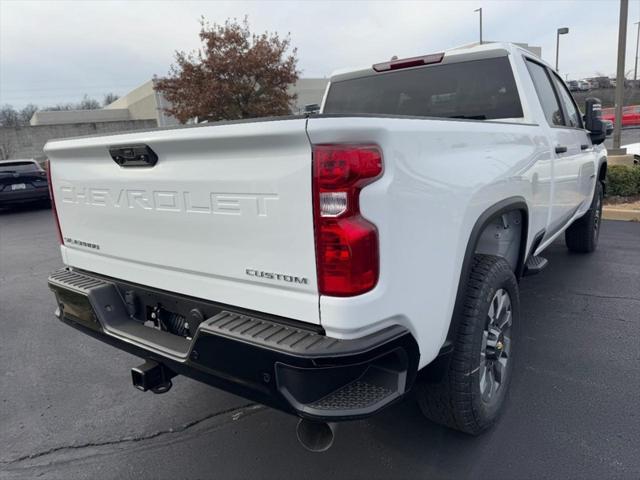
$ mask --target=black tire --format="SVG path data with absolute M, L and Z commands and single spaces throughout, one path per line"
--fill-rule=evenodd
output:
M 423 381 L 417 383 L 417 398 L 422 411 L 426 417 L 435 422 L 475 436 L 490 427 L 498 418 L 505 400 L 513 369 L 513 341 L 514 331 L 519 323 L 519 296 L 517 280 L 507 261 L 500 257 L 485 255 L 476 255 L 473 260 L 472 270 L 464 294 L 464 306 L 459 318 L 455 319 L 457 326 L 453 352 L 443 377 L 436 384 Z M 509 338 L 502 337 L 504 344 L 508 346 L 508 355 L 503 351 L 507 361 L 502 371 L 501 380 L 493 396 L 486 398 L 482 388 L 491 379 L 486 376 L 489 363 L 487 333 L 492 305 L 497 295 L 501 295 L 507 291 L 511 306 L 511 321 Z M 493 354 L 499 351 L 494 347 Z M 483 349 L 485 353 L 483 364 Z
M 592 253 L 597 247 L 601 226 L 603 195 L 603 189 L 601 181 L 597 181 L 591 205 L 588 211 L 579 219 L 574 222 L 565 232 L 565 242 L 569 250 L 573 252 L 584 253 Z

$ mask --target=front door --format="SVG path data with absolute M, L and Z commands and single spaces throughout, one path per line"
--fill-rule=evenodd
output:
M 596 178 L 596 157 L 593 146 L 582 121 L 582 116 L 564 82 L 554 72 L 550 72 L 563 111 L 564 123 L 562 142 L 566 142 L 567 151 L 566 155 L 572 159 L 564 166 L 567 171 L 561 171 L 560 176 L 556 181 L 561 182 L 563 173 L 572 178 L 571 183 L 576 187 L 571 203 L 575 209 L 591 202 Z M 559 164 L 564 163 L 559 159 Z

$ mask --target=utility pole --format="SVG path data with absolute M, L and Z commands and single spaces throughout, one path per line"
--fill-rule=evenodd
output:
M 637 31 L 636 52 L 635 58 L 634 79 L 634 87 L 636 87 L 635 82 L 637 79 L 638 56 L 638 47 L 640 43 L 640 22 L 635 22 L 635 25 L 637 25 Z
M 556 55 L 556 61 L 555 70 L 559 72 L 558 64 L 559 66 L 559 39 L 560 35 L 567 34 L 569 33 L 569 28 L 565 27 L 561 28 L 558 28 L 557 31 Z
M 483 31 L 482 12 L 482 8 L 480 8 L 473 11 L 475 12 L 479 12 L 479 43 L 482 44 L 483 44 Z
M 628 0 L 620 0 L 619 32 L 618 39 L 617 72 L 615 99 L 615 123 L 613 141 L 613 146 L 614 150 L 618 150 L 617 154 L 625 154 L 626 151 L 620 151 L 621 141 L 621 135 L 624 85 L 625 79 L 624 73 L 625 67 L 626 39 L 627 31 L 628 7 Z

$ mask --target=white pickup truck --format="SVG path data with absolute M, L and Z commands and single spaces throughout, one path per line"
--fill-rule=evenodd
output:
M 297 435 L 308 448 L 321 451 L 331 445 L 334 422 L 368 417 L 414 390 L 426 417 L 465 432 L 477 434 L 495 422 L 504 402 L 518 345 L 520 279 L 543 268 L 547 261 L 538 255 L 563 232 L 570 251 L 591 253 L 597 246 L 606 169 L 605 135 L 597 99 L 587 100 L 584 118 L 561 78 L 539 58 L 509 43 L 484 45 L 384 63 L 332 75 L 318 115 L 251 120 L 52 141 L 47 144 L 51 189 L 65 267 L 48 278 L 58 304 L 57 317 L 82 331 L 147 361 L 131 371 L 135 387 L 160 393 L 170 389 L 172 376 L 182 374 L 301 417 Z

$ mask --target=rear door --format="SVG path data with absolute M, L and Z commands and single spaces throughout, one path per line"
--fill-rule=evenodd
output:
M 305 130 L 306 118 L 204 126 L 51 142 L 45 147 L 50 159 L 55 198 L 64 242 L 63 251 L 68 265 L 143 285 L 313 323 L 319 322 L 311 185 L 311 148 Z M 147 145 L 158 157 L 154 166 L 120 166 L 112 157 L 109 149 Z

